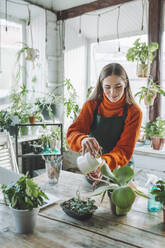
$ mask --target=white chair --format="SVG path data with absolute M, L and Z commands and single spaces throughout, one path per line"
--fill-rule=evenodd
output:
M 0 184 L 9 184 L 17 180 L 21 175 L 19 175 L 19 172 L 16 159 L 15 154 L 12 143 L 11 138 L 8 132 L 3 132 L 1 133 L 0 134 Z

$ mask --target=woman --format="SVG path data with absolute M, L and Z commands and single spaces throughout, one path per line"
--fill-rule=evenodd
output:
M 71 149 L 77 152 L 82 151 L 83 155 L 87 149 L 94 158 L 101 149 L 102 152 L 102 157 L 106 162 L 111 170 L 114 170 L 118 165 L 123 166 L 129 162 L 132 156 L 137 139 L 138 138 L 142 119 L 142 112 L 135 102 L 131 91 L 128 77 L 126 72 L 120 64 L 114 63 L 105 66 L 101 72 L 94 92 L 88 101 L 84 105 L 78 117 L 75 121 L 69 128 L 67 134 L 67 141 L 70 148 Z M 90 174 L 89 178 L 95 177 L 96 179 L 101 176 L 98 169 L 96 172 Z

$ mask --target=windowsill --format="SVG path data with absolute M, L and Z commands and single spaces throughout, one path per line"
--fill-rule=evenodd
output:
M 136 154 L 147 155 L 161 157 L 165 158 L 165 145 L 162 150 L 154 150 L 149 143 L 149 145 L 142 144 L 144 143 L 137 142 L 137 144 L 136 144 L 134 153 Z

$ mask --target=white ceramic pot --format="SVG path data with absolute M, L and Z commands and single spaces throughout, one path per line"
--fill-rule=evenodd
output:
M 11 207 L 12 213 L 14 218 L 15 226 L 16 233 L 29 233 L 33 232 L 36 222 L 37 217 L 39 210 L 39 208 L 34 208 L 34 209 L 30 211 L 31 210 L 23 210 L 15 209 Z
M 83 174 L 87 174 L 93 171 L 95 171 L 102 162 L 103 161 L 100 156 L 100 158 L 93 158 L 88 151 L 84 156 L 79 156 L 77 159 L 77 165 L 79 169 Z

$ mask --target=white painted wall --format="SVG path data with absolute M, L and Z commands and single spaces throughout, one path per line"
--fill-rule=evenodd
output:
M 28 89 L 32 90 L 33 88 L 35 91 L 35 96 L 37 97 L 42 96 L 45 91 L 46 76 L 45 71 L 45 63 L 46 65 L 45 56 L 45 11 L 42 9 L 40 9 L 40 13 L 36 16 L 32 16 L 31 24 L 32 30 L 32 39 L 31 41 L 30 27 L 26 25 L 26 31 L 27 43 L 29 46 L 39 50 L 39 58 L 35 64 L 35 67 L 32 62 L 27 61 L 26 65 L 28 74 L 27 75 L 27 83 Z M 36 76 L 37 80 L 36 82 L 32 82 L 32 78 Z M 33 39 L 33 43 L 32 45 L 32 41 Z

